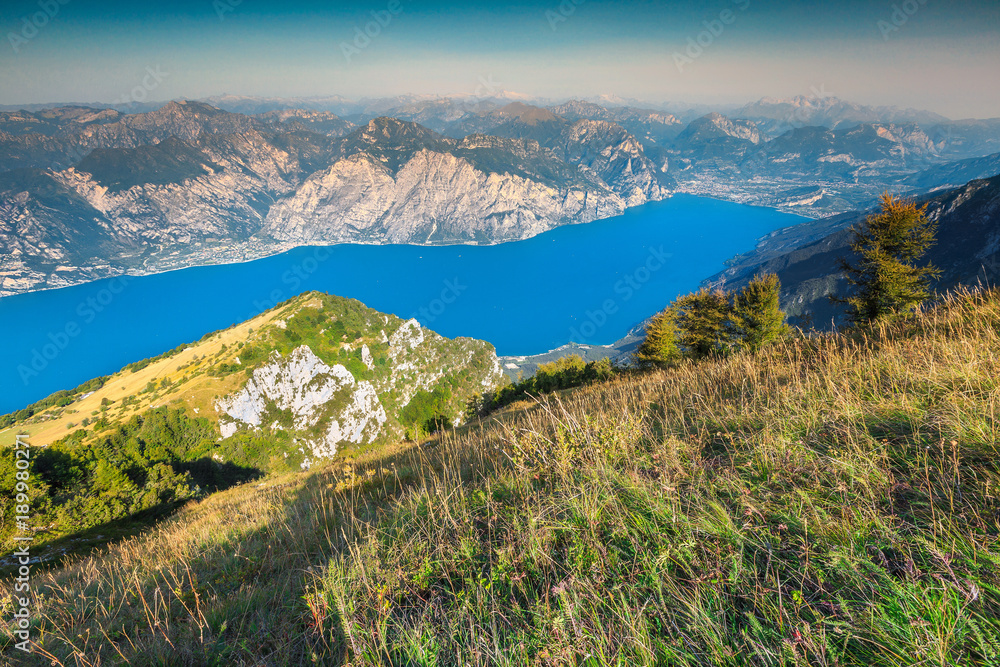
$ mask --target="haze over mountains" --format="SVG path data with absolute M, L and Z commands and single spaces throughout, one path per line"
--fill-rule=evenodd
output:
M 776 207 L 814 217 L 865 207 L 883 190 L 928 190 L 994 174 L 1000 143 L 1000 119 L 952 121 L 928 112 L 856 105 L 829 97 L 769 98 L 723 113 L 678 106 L 674 110 L 576 100 L 541 107 L 510 93 L 454 98 L 411 97 L 353 102 L 336 97 L 287 100 L 223 96 L 204 102 L 176 101 L 139 113 L 78 106 L 0 113 L 0 247 L 4 247 L 0 295 L 75 283 L 125 272 L 146 272 L 210 262 L 245 260 L 300 245 L 342 242 L 383 243 L 495 243 L 530 237 L 554 227 L 614 216 L 631 207 L 684 191 Z

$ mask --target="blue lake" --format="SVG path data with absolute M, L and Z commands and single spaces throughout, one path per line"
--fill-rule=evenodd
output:
M 570 342 L 608 344 L 620 338 L 633 326 L 724 267 L 724 260 L 753 248 L 756 239 L 774 230 L 803 222 L 803 218 L 770 210 L 680 194 L 668 200 L 631 209 L 621 216 L 584 225 L 565 226 L 528 240 L 494 246 L 390 246 L 342 245 L 319 248 L 307 247 L 248 263 L 190 268 L 156 275 L 107 280 L 0 299 L 0 414 L 16 410 L 57 390 L 71 388 L 91 378 L 115 372 L 128 363 L 152 356 L 249 318 L 307 289 L 356 298 L 376 310 L 419 319 L 422 324 L 448 337 L 467 336 L 491 341 L 501 355 L 537 354 Z

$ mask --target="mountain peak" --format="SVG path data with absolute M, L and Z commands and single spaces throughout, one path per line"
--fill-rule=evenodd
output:
M 360 129 L 360 137 L 364 142 L 373 143 L 382 142 L 386 140 L 398 142 L 415 140 L 437 142 L 443 138 L 437 133 L 417 123 L 397 119 L 392 117 L 382 116 L 370 120 L 367 125 Z
M 521 102 L 513 102 L 495 111 L 497 114 L 529 124 L 536 124 L 542 122 L 554 121 L 560 118 L 548 110 L 543 108 L 525 104 Z
M 189 100 L 173 100 L 156 110 L 148 113 L 161 116 L 180 115 L 220 115 L 229 113 L 211 105 L 200 102 Z

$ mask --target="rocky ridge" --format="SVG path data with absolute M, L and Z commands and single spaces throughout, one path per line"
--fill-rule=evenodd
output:
M 405 320 L 370 309 L 357 301 L 308 291 L 254 318 L 152 359 L 132 364 L 121 371 L 87 385 L 92 387 L 45 409 L 27 409 L 12 421 L 32 434 L 33 445 L 44 446 L 66 436 L 98 438 L 103 431 L 153 410 L 180 410 L 201 421 L 218 437 L 201 445 L 217 463 L 246 462 L 250 451 L 259 466 L 305 468 L 315 460 L 427 433 L 463 421 L 468 400 L 505 382 L 494 348 L 486 342 L 467 338 L 446 339 L 413 320 Z M 77 430 L 79 414 L 100 414 L 100 423 L 93 432 Z
M 0 149 L 51 166 L 11 169 L 0 176 L 0 296 L 128 272 L 142 273 L 202 263 L 251 259 L 308 243 L 493 243 L 526 238 L 560 225 L 584 222 L 620 214 L 625 208 L 668 195 L 638 142 L 614 123 L 583 121 L 562 135 L 557 150 L 524 138 L 471 136 L 458 140 L 398 119 L 378 118 L 341 136 L 351 125 L 327 113 L 284 110 L 251 117 L 228 113 L 200 103 L 171 103 L 155 111 L 129 116 L 112 113 L 88 125 L 78 124 L 79 113 L 61 119 L 57 138 L 68 151 L 90 151 L 72 166 L 60 169 L 61 157 L 31 150 L 31 143 L 51 138 L 26 130 L 0 138 Z

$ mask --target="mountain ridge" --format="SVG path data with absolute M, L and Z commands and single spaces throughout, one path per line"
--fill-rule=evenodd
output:
M 510 97 L 479 105 L 423 97 L 371 102 L 370 110 L 408 109 L 434 128 L 400 118 L 376 116 L 358 123 L 318 109 L 269 109 L 256 116 L 231 113 L 197 101 L 174 101 L 139 115 L 77 107 L 0 115 L 0 224 L 0 296 L 128 273 L 141 274 L 200 264 L 239 261 L 267 256 L 307 243 L 497 243 L 526 238 L 555 227 L 615 216 L 631 207 L 681 192 L 773 207 L 813 217 L 836 214 L 870 204 L 882 191 L 909 192 L 915 186 L 928 190 L 952 182 L 960 174 L 982 175 L 989 162 L 946 168 L 948 160 L 973 160 L 1000 141 L 1000 121 L 962 121 L 934 125 L 871 123 L 795 127 L 775 137 L 755 121 L 712 113 L 683 122 L 671 114 L 649 109 L 572 100 L 560 106 L 538 107 Z
M 618 126 L 600 126 L 600 133 L 564 133 L 556 151 L 517 137 L 454 139 L 414 123 L 381 116 L 358 128 L 326 115 L 284 112 L 261 118 L 237 115 L 186 101 L 133 117 L 108 116 L 109 123 L 71 135 L 62 145 L 97 145 L 73 167 L 14 169 L 0 177 L 0 243 L 5 251 L 0 269 L 0 295 L 71 284 L 101 276 L 149 272 L 202 263 L 264 256 L 306 243 L 364 242 L 445 243 L 493 243 L 526 238 L 557 226 L 614 216 L 631 206 L 662 198 L 669 192 L 635 140 Z M 62 232 L 68 219 L 91 238 Z M 35 139 L 9 136 L 8 151 Z M 451 190 L 456 196 L 443 201 L 441 193 Z

